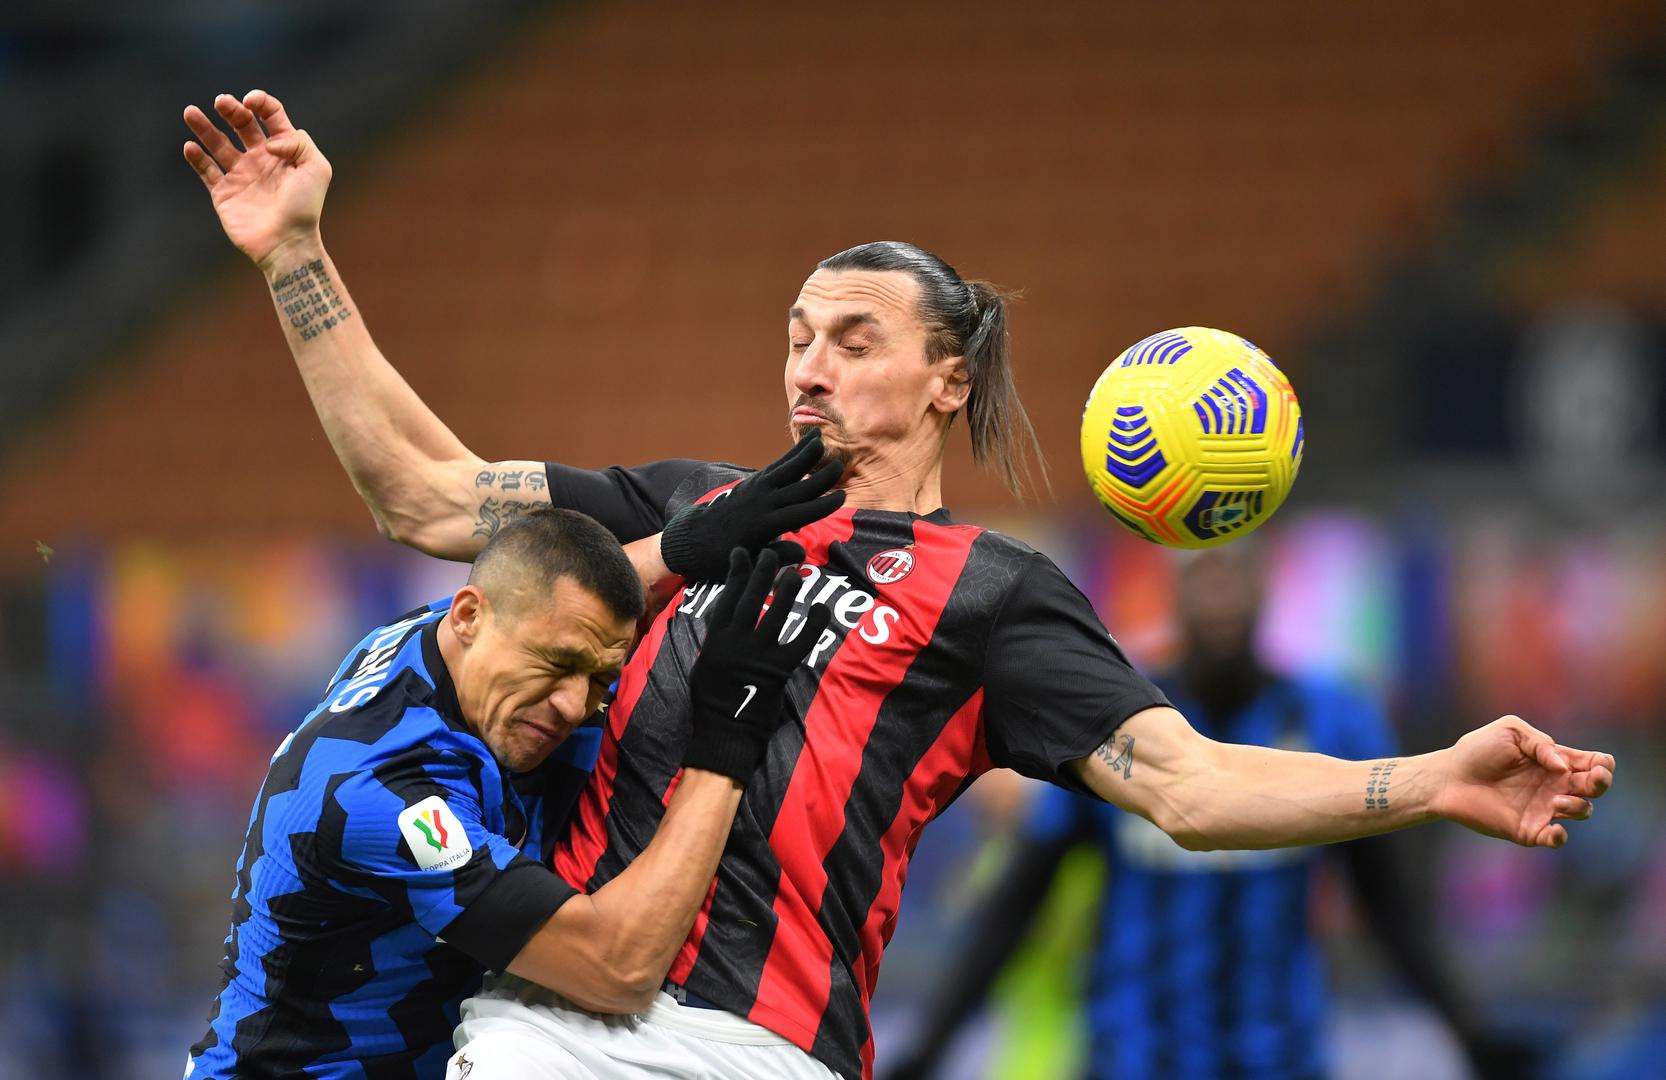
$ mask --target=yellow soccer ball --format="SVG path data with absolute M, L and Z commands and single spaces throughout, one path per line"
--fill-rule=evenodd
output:
M 1100 376 L 1087 399 L 1081 426 L 1082 461 L 1087 478 L 1100 503 L 1127 529 L 1152 542 L 1179 548 L 1211 548 L 1248 533 L 1272 515 L 1288 494 L 1300 467 L 1304 436 L 1299 404 L 1290 383 L 1262 350 L 1236 334 L 1202 327 L 1186 327 L 1153 334 L 1124 351 Z

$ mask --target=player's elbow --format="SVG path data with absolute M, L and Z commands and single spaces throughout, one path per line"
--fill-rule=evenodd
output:
M 471 561 L 478 554 L 483 542 L 480 538 L 470 536 L 466 524 L 459 528 L 458 521 L 422 519 L 410 514 L 373 508 L 372 512 L 378 531 L 383 538 L 413 549 L 431 557 L 464 562 Z
M 615 967 L 610 970 L 601 970 L 587 994 L 592 1000 L 585 1004 L 593 1011 L 617 1014 L 631 1014 L 646 1011 L 663 986 L 664 972 L 653 973 L 645 967 L 622 970 Z
M 409 532 L 406 523 L 392 515 L 372 505 L 371 512 L 378 533 L 386 540 L 410 546 Z
M 371 478 L 355 476 L 355 485 L 382 537 L 433 557 L 470 562 L 483 545 L 485 533 L 471 516 L 463 481 L 459 477 L 470 468 L 467 463 L 412 464 L 389 476 Z
M 1220 850 L 1222 845 L 1214 838 L 1200 831 L 1190 829 L 1181 828 L 1172 830 L 1165 830 L 1178 846 L 1188 851 L 1201 852 Z
M 1217 831 L 1211 827 L 1202 815 L 1172 804 L 1164 804 L 1152 812 L 1151 820 L 1182 849 L 1195 852 L 1219 850 L 1222 845 Z

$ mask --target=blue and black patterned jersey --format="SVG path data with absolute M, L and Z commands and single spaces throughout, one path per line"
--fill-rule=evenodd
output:
M 367 634 L 333 676 L 320 704 L 278 748 L 253 809 L 234 887 L 232 921 L 208 1033 L 191 1051 L 186 1077 L 437 1077 L 443 1075 L 461 1000 L 477 990 L 485 968 L 502 969 L 573 891 L 532 856 L 548 844 L 548 811 L 562 813 L 594 758 L 597 731 L 580 731 L 532 779 L 547 785 L 541 798 L 523 792 L 528 780 L 508 774 L 464 722 L 435 635 L 448 600 L 418 610 Z
M 1087 1075 L 1093 1078 L 1319 1077 L 1327 1073 L 1323 1042 L 1326 1012 L 1325 968 L 1311 925 L 1312 874 L 1323 848 L 1196 852 L 1184 850 L 1146 820 L 1101 802 L 1059 790 L 1043 791 L 1024 830 L 1026 838 L 1039 844 L 1071 835 L 1090 839 L 1109 856 L 1108 894 L 1101 905 L 1100 943 L 1089 976 L 1085 1005 L 1093 1044 Z M 1201 733 L 1224 741 L 1312 751 L 1356 761 L 1394 754 L 1394 739 L 1378 704 L 1347 686 L 1319 678 L 1278 678 L 1240 712 L 1216 727 L 1177 685 L 1160 684 Z

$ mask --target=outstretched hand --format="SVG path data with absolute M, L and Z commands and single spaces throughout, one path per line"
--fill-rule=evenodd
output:
M 197 140 L 184 143 L 184 157 L 208 189 L 223 228 L 231 242 L 262 267 L 290 242 L 306 240 L 316 235 L 326 193 L 332 174 L 331 166 L 305 131 L 294 127 L 278 99 L 262 90 L 251 90 L 241 101 L 226 93 L 214 100 L 214 111 L 237 136 L 236 144 L 196 105 L 186 107 L 183 119 Z
M 1438 813 L 1476 831 L 1526 846 L 1559 847 L 1566 843 L 1567 833 L 1560 820 L 1581 820 L 1592 816 L 1592 802 L 1611 786 L 1615 761 L 1612 755 L 1563 746 L 1515 716 L 1506 716 L 1460 738 L 1450 751 L 1450 771 L 1434 805 Z

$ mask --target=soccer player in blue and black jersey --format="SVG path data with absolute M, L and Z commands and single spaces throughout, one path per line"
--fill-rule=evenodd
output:
M 795 569 L 779 570 L 777 551 L 732 552 L 725 592 L 732 597 L 700 657 L 701 708 L 683 753 L 686 771 L 653 842 L 620 876 L 588 897 L 562 882 L 539 861 L 551 820 L 564 816 L 595 755 L 558 753 L 618 677 L 645 604 L 638 575 L 615 539 L 592 518 L 549 508 L 519 519 L 493 537 L 456 596 L 409 613 L 365 636 L 331 678 L 319 705 L 278 748 L 254 807 L 236 877 L 233 918 L 208 1034 L 191 1050 L 186 1077 L 437 1077 L 444 1074 L 461 1001 L 479 988 L 484 970 L 511 971 L 599 1012 L 636 1012 L 653 998 L 711 883 L 746 779 L 778 724 L 784 684 L 817 636 L 825 614 L 794 642 L 779 643 L 789 604 L 757 618 L 771 589 L 797 580 Z
M 1352 883 L 1355 899 L 1409 987 L 1447 1019 L 1482 1077 L 1520 1077 L 1523 1049 L 1483 1036 L 1420 917 L 1423 904 L 1396 869 L 1391 837 L 1363 839 L 1325 849 L 1293 848 L 1238 852 L 1195 852 L 1182 849 L 1144 819 L 1060 789 L 1041 790 L 1019 831 L 1012 856 L 961 935 L 968 948 L 943 966 L 911 1052 L 886 1072 L 887 1080 L 918 1080 L 931 1075 L 950 1038 L 981 1000 L 1031 925 L 1066 852 L 1083 843 L 1105 855 L 1109 872 L 1084 999 L 1090 1046 L 1084 1073 L 1093 1080 L 1248 1077 L 1294 1080 L 1330 1075 L 1326 1049 L 1326 973 L 1310 910 L 1316 869 L 1328 853 Z M 1279 674 L 1263 664 L 1254 647 L 1261 581 L 1243 550 L 1215 550 L 1198 555 L 1183 568 L 1176 602 L 1183 648 L 1179 665 L 1160 685 L 1199 729 L 1221 740 L 1367 760 L 1399 752 L 1381 709 L 1366 694 L 1335 680 Z

